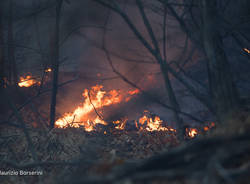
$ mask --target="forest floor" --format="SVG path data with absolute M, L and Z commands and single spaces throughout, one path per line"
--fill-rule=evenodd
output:
M 26 183 L 41 182 L 52 183 L 56 182 L 58 176 L 65 176 L 65 172 L 69 175 L 77 165 L 78 168 L 81 162 L 87 161 L 88 162 L 85 166 L 85 174 L 89 173 L 103 175 L 109 173 L 114 166 L 121 165 L 126 162 L 132 160 L 142 160 L 158 154 L 178 145 L 178 142 L 174 133 L 164 132 L 129 131 L 131 132 L 116 130 L 105 134 L 102 132 L 87 132 L 82 129 L 73 128 L 61 129 L 54 129 L 49 132 L 41 128 L 36 128 L 29 126 L 28 128 L 34 149 L 39 161 L 44 163 L 49 162 L 51 163 L 42 168 L 44 169 L 43 175 L 47 177 L 36 177 L 4 176 L 3 183 Z M 29 163 L 36 162 L 31 160 L 32 154 L 27 143 L 27 139 L 24 133 L 21 129 L 8 127 L 1 129 L 0 149 L 1 151 L 1 160 L 3 161 L 1 165 L 1 170 L 14 170 L 12 169 L 34 170 L 34 167 L 29 167 Z M 72 166 L 68 163 L 80 161 Z M 58 162 L 62 163 L 59 168 L 57 165 Z
M 42 170 L 44 175 L 38 176 L 1 176 L 1 183 L 92 183 L 195 183 L 249 183 L 250 159 L 250 137 L 247 132 L 249 129 L 248 118 L 244 121 L 246 126 L 242 130 L 242 125 L 234 125 L 227 128 L 217 128 L 207 135 L 199 135 L 196 138 L 187 140 L 183 144 L 179 144 L 174 133 L 164 132 L 122 131 L 116 130 L 105 134 L 102 132 L 88 132 L 78 128 L 54 129 L 49 132 L 40 127 L 27 126 L 32 141 L 34 153 L 31 152 L 31 149 L 23 130 L 16 128 L 5 128 L 1 129 L 1 138 L 0 142 L 1 158 L 1 171 L 12 170 L 18 170 L 31 171 Z M 37 160 L 34 161 L 33 153 L 37 156 Z
M 199 134 L 193 139 L 188 138 L 182 142 L 177 141 L 176 132 L 156 131 L 158 132 L 139 131 L 133 130 L 129 131 L 112 129 L 112 131 L 99 131 L 87 132 L 80 128 L 67 128 L 63 129 L 55 128 L 50 130 L 44 126 L 37 126 L 37 123 L 15 125 L 1 125 L 0 134 L 0 171 L 42 171 L 42 175 L 36 176 L 18 176 L 12 175 L 6 176 L 0 175 L 1 184 L 10 184 L 14 183 L 27 184 L 39 183 L 43 184 L 58 183 L 118 183 L 122 184 L 143 183 L 152 183 L 159 184 L 163 183 L 186 184 L 234 183 L 241 184 L 248 184 L 250 180 L 250 137 L 249 133 L 250 129 L 250 116 L 248 112 L 233 114 L 229 117 L 224 124 L 218 125 L 212 130 L 204 134 Z M 26 116 L 34 116 L 26 111 Z M 25 117 L 26 122 L 30 122 L 29 117 Z

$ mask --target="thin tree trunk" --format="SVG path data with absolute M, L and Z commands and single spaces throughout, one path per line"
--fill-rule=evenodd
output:
M 14 1 L 10 0 L 9 5 L 9 9 L 8 26 L 8 51 L 9 69 L 9 82 L 12 84 L 17 85 L 18 81 L 17 69 L 16 67 L 15 54 L 14 41 L 13 24 L 13 2 Z
M 5 84 L 5 79 L 6 81 L 5 74 L 5 68 L 4 53 L 4 46 L 3 48 L 4 42 L 4 36 L 3 25 L 2 12 L 2 8 L 0 10 L 0 91 L 4 88 Z M 1 3 L 0 2 L 0 7 L 2 7 L 1 5 L 3 4 Z
M 144 46 L 156 59 L 160 66 L 161 71 L 163 76 L 163 78 L 170 102 L 170 106 L 174 109 L 177 108 L 177 109 L 173 111 L 174 117 L 176 120 L 177 125 L 180 127 L 182 126 L 182 121 L 178 113 L 180 110 L 180 108 L 178 104 L 170 81 L 168 71 L 169 73 L 170 69 L 167 62 L 161 56 L 160 50 L 158 44 L 159 44 L 156 38 L 151 25 L 144 11 L 143 3 L 139 0 L 135 0 L 143 20 L 145 26 L 147 30 L 152 41 L 154 47 L 151 46 L 151 45 L 143 36 L 137 29 L 128 16 L 123 11 L 115 2 L 110 4 L 107 2 L 103 0 L 94 0 L 97 2 L 111 9 L 120 15 L 124 20 L 127 24 L 128 26 L 135 35 L 137 38 Z
M 52 55 L 52 61 L 53 79 L 53 84 L 52 88 L 53 88 L 52 92 L 50 108 L 50 127 L 53 128 L 54 128 L 56 111 L 56 100 L 58 88 L 58 80 L 59 62 L 59 45 L 60 29 L 60 25 L 61 9 L 63 1 L 61 0 L 57 0 L 56 11 L 56 20 L 54 34 L 54 47 L 51 49 L 55 49 L 52 51 L 54 51 Z
M 142 18 L 144 22 L 145 27 L 146 27 L 154 46 L 155 55 L 157 60 L 160 65 L 161 73 L 162 73 L 166 89 L 168 98 L 170 103 L 170 106 L 174 108 L 173 113 L 175 120 L 179 130 L 180 130 L 178 135 L 179 139 L 182 139 L 184 137 L 182 127 L 183 127 L 181 118 L 180 118 L 178 113 L 180 110 L 180 108 L 175 95 L 171 82 L 169 78 L 169 70 L 166 58 L 166 45 L 165 47 L 166 41 L 166 39 L 164 44 L 163 42 L 163 49 L 165 49 L 163 52 L 163 59 L 161 56 L 160 50 L 158 44 L 158 42 L 156 38 L 152 27 L 147 17 L 142 3 L 140 0 L 136 0 L 137 5 L 141 14 Z M 164 30 L 163 28 L 164 39 L 165 39 L 165 29 L 166 28 L 165 21 L 164 24 Z M 166 15 L 165 13 L 163 20 L 166 21 Z
M 214 104 L 216 114 L 220 121 L 229 113 L 236 108 L 239 104 L 239 100 L 237 90 L 234 83 L 232 74 L 230 70 L 230 65 L 223 49 L 223 42 L 220 33 L 220 25 L 218 21 L 218 15 L 216 6 L 217 0 L 202 0 L 203 12 L 203 41 L 205 52 L 209 61 L 208 64 L 210 74 L 209 81 L 213 104 Z
M 169 78 L 169 72 L 167 64 L 167 56 L 166 52 L 167 36 L 166 28 L 167 24 L 167 9 L 166 5 L 164 5 L 164 9 L 163 26 L 163 61 L 160 65 L 161 69 L 164 79 L 166 88 L 168 93 L 168 97 L 170 101 L 171 106 L 174 108 L 173 113 L 175 119 L 177 123 L 178 129 L 178 137 L 181 141 L 184 137 L 185 132 L 182 120 L 179 116 L 178 112 L 180 111 L 180 107 L 178 103 L 172 87 L 171 82 Z

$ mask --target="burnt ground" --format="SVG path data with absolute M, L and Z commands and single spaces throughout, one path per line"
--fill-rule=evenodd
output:
M 38 113 L 30 106 L 23 109 L 17 114 L 14 113 L 10 122 L 1 124 L 0 149 L 0 155 L 1 159 L 0 166 L 0 171 L 42 171 L 44 175 L 38 176 L 1 176 L 1 183 L 117 183 L 201 183 L 244 183 L 248 183 L 250 154 L 249 146 L 250 144 L 248 135 L 250 120 L 249 112 L 234 114 L 228 120 L 226 128 L 225 125 L 217 126 L 206 133 L 200 131 L 197 137 L 193 139 L 186 137 L 185 142 L 179 142 L 176 137 L 176 133 L 160 131 L 156 132 L 140 131 L 133 126 L 133 122 L 128 122 L 124 130 L 117 130 L 111 126 L 100 126 L 96 127 L 97 131 L 87 132 L 82 128 L 69 128 L 63 129 L 55 128 L 50 130 L 44 122 L 49 120 L 41 118 L 43 105 Z M 13 112 L 11 111 L 4 115 L 9 118 Z

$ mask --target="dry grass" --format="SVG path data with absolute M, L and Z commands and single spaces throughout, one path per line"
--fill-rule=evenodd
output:
M 250 112 L 244 111 L 240 111 L 242 112 L 233 112 L 225 118 L 225 121 L 221 124 L 217 124 L 215 130 L 210 132 L 209 135 L 210 136 L 227 136 L 240 135 L 246 133 L 250 131 Z
M 29 131 L 38 159 L 42 162 L 51 161 L 53 162 L 79 160 L 79 165 L 84 161 L 90 161 L 94 164 L 86 165 L 84 173 L 104 175 L 112 171 L 113 167 L 120 165 L 131 159 L 136 160 L 144 159 L 165 151 L 170 148 L 179 145 L 174 134 L 163 132 L 141 132 L 133 131 L 129 132 L 121 131 L 114 131 L 104 135 L 103 132 L 86 132 L 82 129 L 69 128 L 65 129 L 54 129 L 50 131 L 43 127 L 36 127 L 28 126 Z M 1 160 L 10 160 L 20 164 L 27 163 L 32 161 L 32 156 L 30 151 L 24 134 L 22 130 L 17 128 L 5 127 L 1 129 L 0 144 L 0 154 Z M 72 175 L 75 171 L 75 166 L 45 166 L 41 168 L 44 170 L 44 175 L 39 177 L 25 177 L 1 176 L 1 183 L 18 183 L 22 184 L 37 183 L 57 183 L 60 178 L 66 175 Z M 216 129 L 208 133 L 207 137 L 212 137 L 220 135 L 226 136 L 243 134 L 250 130 L 250 115 L 246 112 L 242 112 L 240 113 L 233 113 L 228 117 L 226 125 L 217 125 Z M 0 162 L 0 169 L 4 170 L 13 169 L 12 167 Z

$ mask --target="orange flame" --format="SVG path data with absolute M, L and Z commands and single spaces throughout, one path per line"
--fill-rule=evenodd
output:
M 33 76 L 29 75 L 25 76 L 27 77 L 20 77 L 20 82 L 18 84 L 19 87 L 31 87 L 29 86 L 38 85 L 36 84 L 40 85 L 40 81 L 38 81 L 31 77 Z
M 135 89 L 135 90 L 128 91 L 128 92 L 131 96 L 128 96 L 125 100 L 127 103 L 130 99 L 131 100 L 133 94 L 134 95 L 139 94 L 140 93 L 139 89 Z
M 188 136 L 192 138 L 193 138 L 198 134 L 198 130 L 195 128 L 190 128 L 188 132 Z
M 250 50 L 246 48 L 243 48 L 243 50 L 249 54 L 250 54 Z
M 90 132 L 96 130 L 97 123 L 98 124 L 106 125 L 109 124 L 102 119 L 102 114 L 98 112 L 103 107 L 121 103 L 123 100 L 127 101 L 128 98 L 132 98 L 132 96 L 139 93 L 139 90 L 131 90 L 126 93 L 120 90 L 116 90 L 104 91 L 102 85 L 95 85 L 89 90 L 85 89 L 83 93 L 84 100 L 83 104 L 79 106 L 71 113 L 66 113 L 54 123 L 57 128 L 68 128 L 66 127 L 82 128 L 86 131 Z M 143 115 L 138 121 L 134 121 L 135 125 L 139 131 L 146 131 L 150 132 L 157 131 L 161 131 L 176 132 L 176 129 L 169 127 L 163 126 L 163 120 L 158 116 L 152 115 L 149 111 L 145 110 Z M 127 122 L 128 122 L 128 118 L 125 118 L 111 122 L 115 125 L 115 129 L 120 130 L 124 130 Z M 192 138 L 196 137 L 198 133 L 198 129 L 194 128 L 187 128 L 186 131 L 188 136 Z M 216 125 L 213 121 L 212 123 L 202 128 L 207 131 Z M 103 134 L 108 134 L 105 130 Z M 96 113 L 93 115 L 94 111 Z
M 26 77 L 21 76 L 19 80 L 21 81 L 18 83 L 19 88 L 20 87 L 30 87 L 36 85 L 40 85 L 41 83 L 41 82 L 33 77 L 32 76 L 31 74 L 27 75 L 26 76 Z M 51 68 L 47 68 L 46 70 L 45 68 L 45 73 L 53 72 L 52 71 L 52 69 Z
M 214 127 L 215 127 L 215 123 L 213 122 L 212 122 L 203 128 L 205 132 L 206 131 L 207 131 Z
M 204 131 L 208 131 L 209 129 L 208 125 L 207 127 L 206 125 L 204 128 Z
M 127 118 L 126 118 L 122 120 L 112 121 L 114 122 L 112 123 L 118 125 L 114 128 L 120 130 L 124 130 L 125 127 L 128 120 Z
M 162 126 L 163 120 L 160 119 L 160 117 L 156 116 L 153 118 L 154 117 L 150 117 L 145 114 L 144 116 L 139 119 L 139 124 L 141 125 L 140 129 L 141 131 L 144 130 L 152 132 L 153 131 L 167 131 L 176 132 L 176 130 L 175 129 Z M 137 128 L 139 128 L 138 124 L 137 123 L 136 121 L 135 123 Z M 149 113 L 148 111 L 144 111 L 144 113 Z
M 134 89 L 136 90 L 132 90 L 128 92 L 130 95 L 140 94 L 138 93 L 140 93 L 139 89 Z
M 48 69 L 45 69 L 46 74 L 47 73 L 52 72 L 52 69 L 50 68 L 46 68 Z
M 96 114 L 96 118 L 94 118 L 89 114 L 96 111 L 103 107 L 121 103 L 124 97 L 129 94 L 122 95 L 123 91 L 114 90 L 108 91 L 110 92 L 103 91 L 103 86 L 99 85 L 98 85 L 91 87 L 91 90 L 85 89 L 83 94 L 82 94 L 85 100 L 84 103 L 76 108 L 73 113 L 68 113 L 64 114 L 62 118 L 58 119 L 55 123 L 56 127 L 60 128 L 73 127 L 78 128 L 82 127 L 87 131 L 91 131 L 95 130 L 95 126 L 98 124 L 107 125 L 107 123 L 98 116 Z M 125 127 L 126 121 L 122 122 L 121 124 L 117 121 L 113 123 L 115 124 L 119 124 L 116 129 L 121 129 Z

